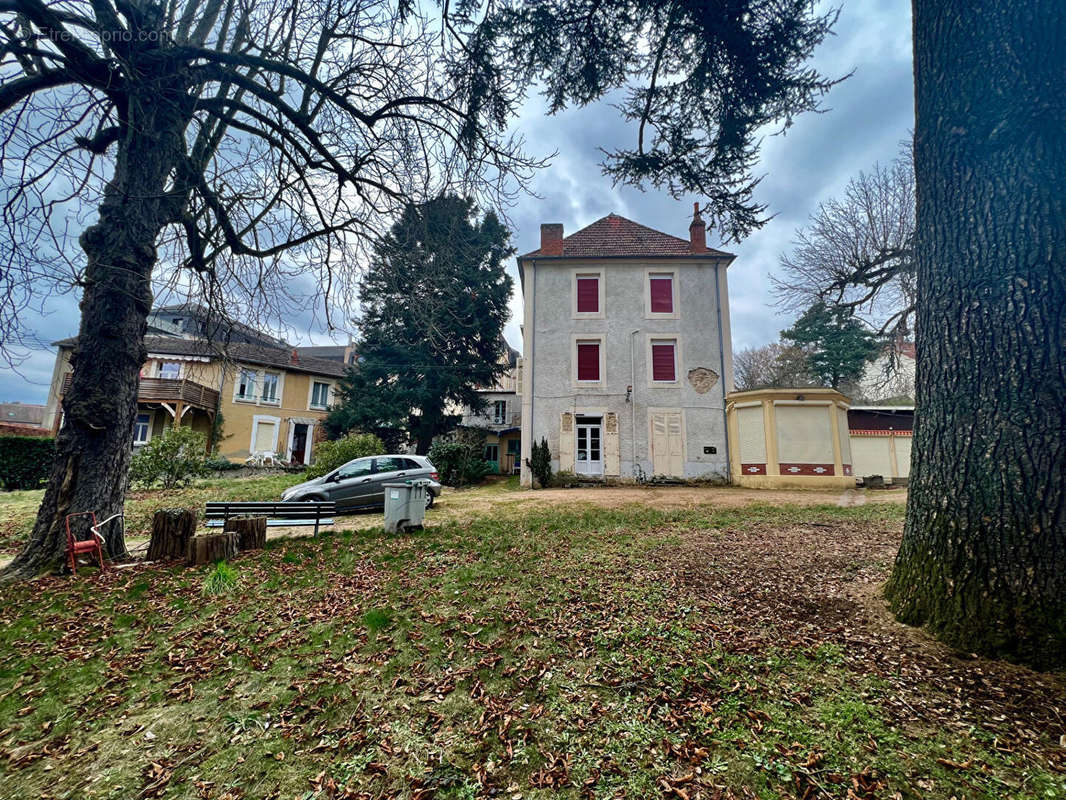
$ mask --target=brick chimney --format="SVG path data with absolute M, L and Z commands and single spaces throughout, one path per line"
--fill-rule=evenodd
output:
M 694 201 L 694 212 L 693 219 L 689 227 L 690 239 L 690 252 L 695 253 L 704 253 L 708 251 L 706 243 L 706 226 L 700 214 L 699 203 Z
M 556 256 L 563 256 L 563 225 L 560 223 L 548 223 L 540 225 L 541 235 L 541 240 L 540 249 L 543 255 Z

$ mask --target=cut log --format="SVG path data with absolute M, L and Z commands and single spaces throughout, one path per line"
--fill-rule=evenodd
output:
M 239 537 L 239 549 L 242 551 L 254 549 L 261 549 L 265 547 L 267 526 L 267 518 L 262 516 L 240 516 L 227 519 L 224 527 L 224 531 L 237 533 Z
M 147 561 L 180 559 L 186 557 L 188 541 L 194 536 L 197 523 L 197 514 L 193 509 L 173 508 L 156 511 L 153 517 L 151 535 L 147 556 Z
M 239 534 L 232 532 L 222 532 L 197 535 L 189 539 L 186 552 L 186 564 L 191 565 L 197 565 L 235 557 L 238 552 Z

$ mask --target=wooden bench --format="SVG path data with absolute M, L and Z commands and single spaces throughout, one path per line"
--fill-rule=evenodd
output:
M 267 527 L 314 526 L 314 535 L 317 536 L 321 525 L 332 525 L 336 509 L 334 501 L 277 502 L 208 502 L 204 513 L 207 527 L 224 527 L 228 519 L 239 516 L 267 516 Z

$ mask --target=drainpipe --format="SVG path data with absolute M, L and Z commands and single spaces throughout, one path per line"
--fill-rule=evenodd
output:
M 716 261 L 714 266 L 715 272 L 715 288 L 718 338 L 720 357 L 720 382 L 722 389 L 722 407 L 724 439 L 725 445 L 726 476 L 727 482 L 731 482 L 731 466 L 728 419 L 726 408 L 725 364 L 724 355 L 724 339 L 722 327 L 722 315 L 719 270 L 720 262 Z
M 631 332 L 630 339 L 631 379 L 630 385 L 631 389 L 630 401 L 631 405 L 631 471 L 635 479 L 637 474 L 637 454 L 635 434 L 635 416 L 636 394 L 635 367 L 635 357 L 634 336 L 641 331 L 638 329 Z

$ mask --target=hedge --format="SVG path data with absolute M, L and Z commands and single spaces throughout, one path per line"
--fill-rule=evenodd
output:
M 55 453 L 54 438 L 12 436 L 0 438 L 0 486 L 7 490 L 36 489 L 49 475 Z

